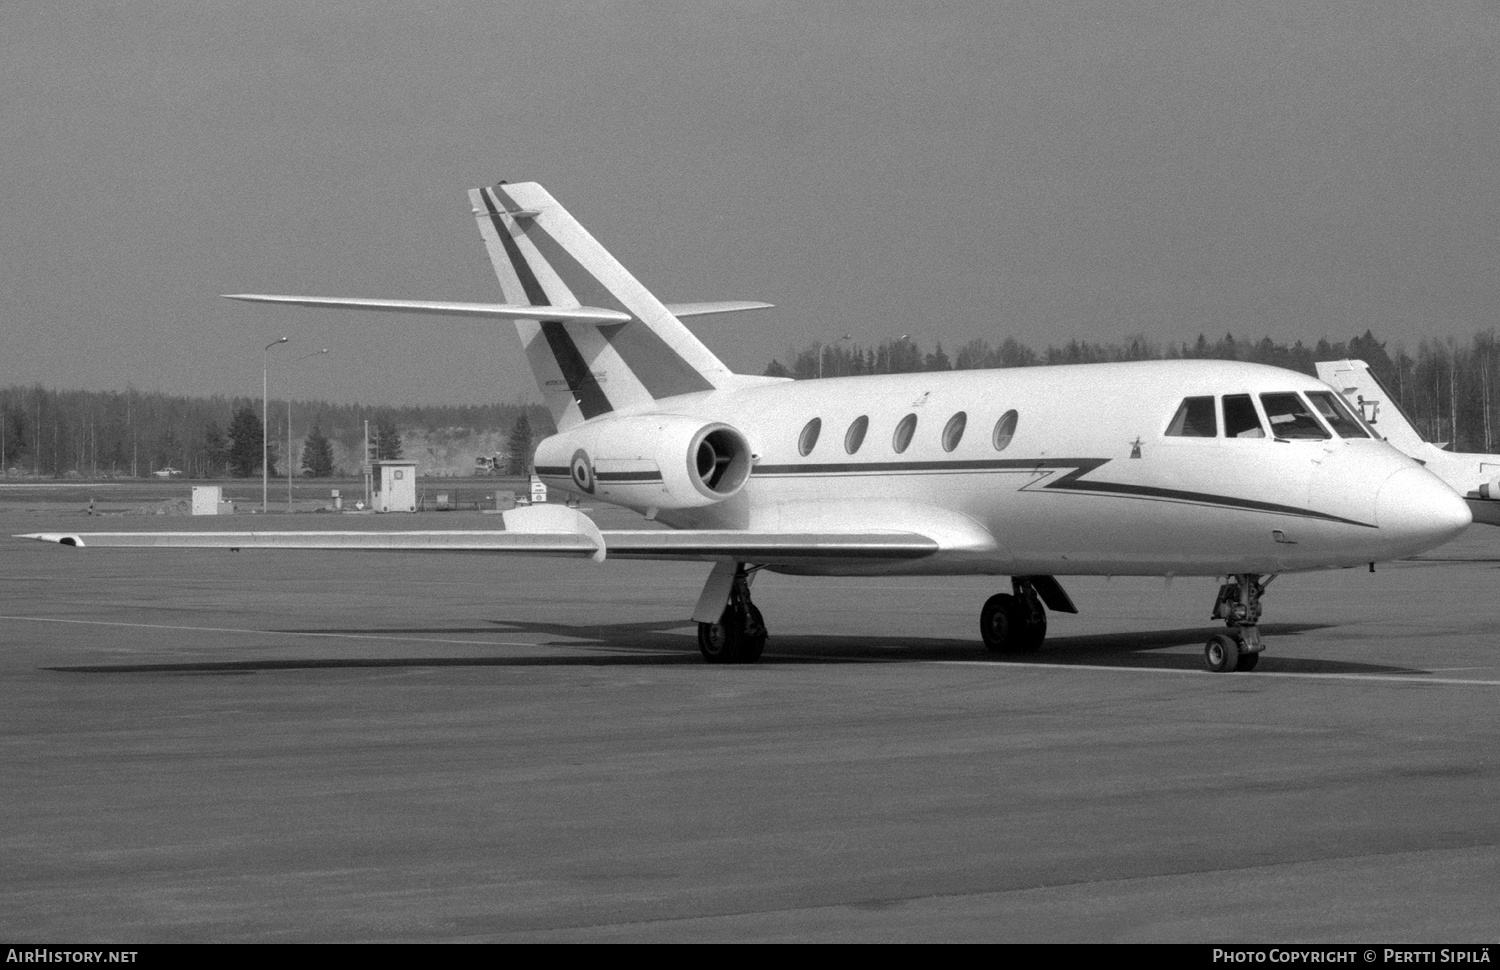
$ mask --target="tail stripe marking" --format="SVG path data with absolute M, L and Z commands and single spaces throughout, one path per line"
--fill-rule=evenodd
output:
M 526 294 L 528 303 L 538 306 L 550 306 L 551 302 L 526 261 L 520 252 L 508 228 L 503 224 L 489 190 L 482 188 L 480 193 L 489 212 L 491 221 L 521 284 Z
M 557 321 L 543 321 L 541 325 L 541 330 L 569 388 L 573 393 L 585 420 L 610 412 L 614 409 L 574 342 L 567 332 L 564 324 Z
M 655 399 L 714 389 L 714 385 L 677 352 L 655 331 L 640 321 L 640 312 L 626 305 L 570 252 L 539 224 L 531 222 L 518 228 L 536 249 L 539 255 L 566 284 L 576 299 L 587 305 L 620 310 L 638 318 L 630 323 L 598 327 L 600 332 L 651 397 Z M 495 196 L 511 206 L 517 204 L 496 187 Z

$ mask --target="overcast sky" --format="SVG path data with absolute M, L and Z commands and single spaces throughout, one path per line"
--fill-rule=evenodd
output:
M 1500 300 L 1500 3 L 1244 1 L 1233 4 L 1145 2 L 526 2 L 5 2 L 0 22 L 0 384 L 258 395 L 262 346 L 285 332 L 292 343 L 273 352 L 272 393 L 374 403 L 475 402 L 537 397 L 511 324 L 247 306 L 217 298 L 228 291 L 496 301 L 500 294 L 467 207 L 466 189 L 502 179 L 539 181 L 663 300 L 763 299 L 778 309 L 692 324 L 733 369 L 756 372 L 789 347 L 850 332 L 864 344 L 908 332 L 925 346 L 1013 336 L 1038 348 L 1070 339 L 1184 341 L 1201 333 L 1308 342 L 1371 331 L 1394 345 L 1494 329 Z M 330 355 L 287 365 L 326 345 Z

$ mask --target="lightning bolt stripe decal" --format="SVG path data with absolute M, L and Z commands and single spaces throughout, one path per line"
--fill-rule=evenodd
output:
M 1173 502 L 1315 519 L 1366 528 L 1376 528 L 1375 524 L 1353 520 L 1309 509 L 1227 495 L 1116 482 L 1089 480 L 1084 477 L 1112 460 L 1099 458 L 1064 458 L 1060 459 L 999 459 L 977 460 L 759 465 L 752 469 L 752 478 L 781 477 L 836 477 L 878 474 L 949 474 L 971 472 L 1031 472 L 1048 476 L 1048 480 L 1039 486 L 1040 490 L 1070 494 L 1105 495 L 1123 498 Z M 1034 482 L 1021 487 L 1024 492 L 1032 490 L 1039 484 Z

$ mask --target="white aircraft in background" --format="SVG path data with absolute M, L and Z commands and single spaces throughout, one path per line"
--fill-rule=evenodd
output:
M 1361 413 L 1366 422 L 1391 445 L 1413 458 L 1450 485 L 1468 503 L 1474 522 L 1500 526 L 1500 454 L 1458 453 L 1445 450 L 1445 446 L 1425 441 L 1400 408 L 1395 397 L 1388 392 L 1363 360 L 1341 360 L 1315 363 L 1319 378 L 1342 393 Z
M 768 634 L 749 587 L 759 569 L 802 575 L 990 575 L 1010 577 L 1010 592 L 990 596 L 979 615 L 983 643 L 994 652 L 1035 651 L 1046 636 L 1046 610 L 1077 612 L 1056 576 L 1074 575 L 1224 576 L 1212 613 L 1228 623 L 1204 648 L 1211 671 L 1250 670 L 1264 647 L 1257 628 L 1265 586 L 1278 573 L 1352 566 L 1411 555 L 1450 540 L 1471 522 L 1467 506 L 1444 482 L 1374 435 L 1327 385 L 1295 372 L 1244 363 L 1191 360 L 852 377 L 804 382 L 734 374 L 680 322 L 682 317 L 768 306 L 760 303 L 662 304 L 537 183 L 499 184 L 469 194 L 507 303 L 489 304 L 240 294 L 231 298 L 272 303 L 513 319 L 558 431 L 537 446 L 534 471 L 550 487 L 640 511 L 668 528 L 602 531 L 583 513 L 553 504 L 505 512 L 501 530 L 422 532 L 58 533 L 28 536 L 74 546 L 467 551 L 704 561 L 713 565 L 693 613 L 702 654 L 709 662 L 749 662 L 760 657 Z

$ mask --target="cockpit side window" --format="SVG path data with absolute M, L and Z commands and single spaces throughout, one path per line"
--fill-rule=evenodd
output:
M 1283 439 L 1316 440 L 1328 439 L 1330 435 L 1296 393 L 1268 393 L 1260 395 L 1261 401 L 1271 425 L 1273 437 Z
M 1306 396 L 1317 412 L 1336 434 L 1343 438 L 1366 438 L 1370 436 L 1362 423 L 1357 420 L 1337 394 L 1331 391 L 1306 391 Z
M 1211 395 L 1184 399 L 1168 427 L 1166 436 L 1195 437 L 1217 437 L 1217 427 L 1215 401 Z
M 1265 433 L 1250 395 L 1246 394 L 1226 395 L 1223 400 L 1225 435 L 1230 438 L 1265 438 Z

